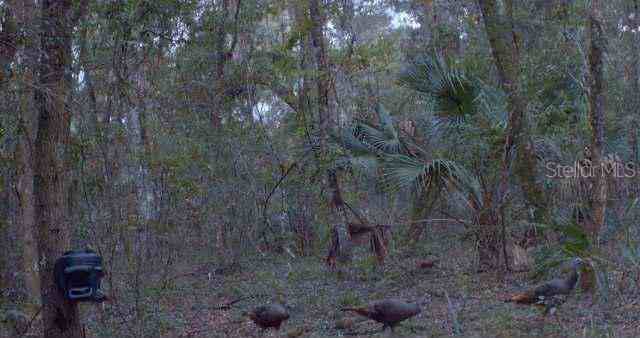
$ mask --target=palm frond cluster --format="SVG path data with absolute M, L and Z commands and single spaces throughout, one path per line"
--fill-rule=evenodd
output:
M 363 121 L 356 121 L 348 128 L 343 129 L 335 139 L 340 146 L 348 153 L 337 161 L 335 166 L 362 170 L 368 176 L 379 178 L 387 188 L 394 190 L 414 187 L 419 188 L 431 187 L 435 184 L 441 185 L 454 180 L 465 173 L 463 168 L 454 162 L 446 159 L 430 159 L 422 148 L 412 140 L 398 132 L 389 113 L 379 104 L 376 109 L 378 122 L 374 123 Z
M 425 143 L 406 133 L 395 123 L 391 115 L 381 104 L 376 104 L 375 121 L 356 120 L 348 127 L 341 130 L 335 137 L 337 144 L 346 151 L 345 155 L 336 161 L 335 166 L 342 168 L 359 169 L 368 176 L 378 178 L 388 188 L 392 190 L 414 188 L 418 191 L 426 191 L 432 188 L 454 190 L 475 190 L 476 185 L 474 177 L 467 173 L 463 166 L 440 153 L 436 156 L 432 150 Z M 505 127 L 504 99 L 500 92 L 483 85 L 479 80 L 466 75 L 464 71 L 438 56 L 426 56 L 408 64 L 398 77 L 398 82 L 405 87 L 423 94 L 428 112 L 433 117 L 425 123 L 428 127 L 418 132 L 425 138 L 453 136 L 447 129 L 451 126 L 455 127 L 459 133 L 452 137 L 483 137 L 487 134 L 493 135 L 496 140 L 501 138 Z
M 398 82 L 403 86 L 423 94 L 437 116 L 454 123 L 462 123 L 471 115 L 477 113 L 479 106 L 478 102 L 480 87 L 477 81 L 465 75 L 465 73 L 441 57 L 431 56 L 420 58 L 408 64 L 399 76 Z

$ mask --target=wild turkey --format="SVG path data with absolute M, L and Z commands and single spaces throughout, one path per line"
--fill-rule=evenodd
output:
M 520 304 L 531 304 L 544 307 L 544 313 L 553 312 L 556 307 L 562 303 L 557 297 L 570 294 L 576 284 L 578 277 L 578 270 L 583 262 L 580 258 L 577 258 L 572 261 L 572 271 L 564 278 L 559 278 L 548 281 L 524 292 L 512 296 L 505 301 L 510 302 L 514 302 Z
M 357 307 L 343 308 L 342 311 L 351 311 L 375 321 L 383 324 L 383 330 L 388 327 L 393 330 L 396 325 L 405 320 L 415 316 L 421 312 L 421 310 L 417 304 L 413 304 L 394 299 L 387 299 L 375 302 L 363 307 Z
M 278 331 L 283 321 L 286 321 L 289 317 L 288 311 L 283 305 L 277 304 L 270 304 L 266 305 L 260 306 L 251 311 L 246 314 L 255 324 L 263 329 L 263 330 L 272 327 Z
M 438 262 L 440 260 L 435 259 L 433 260 L 421 260 L 417 262 L 417 266 L 421 269 L 430 269 L 434 267 Z

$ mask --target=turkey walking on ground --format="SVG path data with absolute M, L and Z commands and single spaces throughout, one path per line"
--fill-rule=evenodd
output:
M 572 261 L 572 271 L 564 278 L 559 278 L 548 281 L 524 292 L 516 294 L 505 301 L 510 302 L 514 302 L 520 304 L 531 304 L 544 307 L 544 314 L 555 311 L 555 308 L 562 303 L 556 296 L 565 296 L 570 294 L 576 285 L 578 277 L 578 269 L 584 262 L 579 258 L 577 258 Z
M 395 299 L 385 299 L 385 300 L 374 302 L 362 307 L 353 307 L 343 308 L 342 311 L 351 311 L 375 321 L 383 324 L 383 330 L 388 327 L 393 330 L 396 325 L 405 320 L 415 316 L 421 312 L 420 306 Z
M 266 305 L 260 306 L 246 313 L 245 313 L 255 324 L 263 329 L 272 328 L 279 330 L 281 324 L 289 318 L 289 314 L 285 306 L 278 304 L 270 304 Z

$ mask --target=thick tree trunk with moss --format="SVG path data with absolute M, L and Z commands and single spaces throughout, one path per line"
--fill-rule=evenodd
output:
M 321 0 L 310 0 L 309 4 L 310 36 L 316 63 L 316 80 L 317 91 L 316 95 L 317 115 L 315 128 L 316 134 L 319 139 L 319 151 L 316 156 L 317 160 L 317 165 L 322 168 L 326 168 L 324 163 L 327 159 L 327 150 L 328 132 L 330 117 L 329 95 L 330 81 L 330 73 L 324 33 L 325 15 Z M 327 170 L 327 184 L 329 189 L 333 191 L 339 190 L 337 179 L 331 176 L 331 172 Z M 329 200 L 329 205 L 332 205 L 333 195 Z
M 72 1 L 68 0 L 55 1 L 45 0 L 41 2 L 41 46 L 43 53 L 39 68 L 39 84 L 35 92 L 35 100 L 38 110 L 38 126 L 34 152 L 35 165 L 34 192 L 36 203 L 36 223 L 39 230 L 38 249 L 42 263 L 41 272 L 41 294 L 43 310 L 44 336 L 48 338 L 74 338 L 83 336 L 76 305 L 64 298 L 55 285 L 53 272 L 56 259 L 69 249 L 71 244 L 72 225 L 68 223 L 65 190 L 66 166 L 65 162 L 70 126 L 70 113 L 65 106 L 65 101 L 69 92 L 69 85 L 66 80 L 65 73 L 69 69 L 71 62 L 70 48 L 73 29 L 72 16 Z
M 326 156 L 326 147 L 329 123 L 330 118 L 329 113 L 329 96 L 330 74 L 327 57 L 323 27 L 325 22 L 323 10 L 319 0 L 310 0 L 309 5 L 310 21 L 311 25 L 310 29 L 312 45 L 313 44 L 317 70 L 316 76 L 317 92 L 317 106 L 318 111 L 317 120 L 317 129 L 320 145 L 320 152 L 322 157 Z
M 10 73 L 6 71 L 8 65 L 12 62 L 16 52 L 16 23 L 14 17 L 10 8 L 4 4 L 0 8 L 0 92 L 9 82 L 7 77 Z M 6 210 L 6 214 L 2 211 L 9 206 L 8 196 L 6 191 L 0 191 L 0 203 L 4 204 L 0 210 L 0 247 L 13 248 L 10 244 L 11 240 L 9 222 L 9 210 Z M 2 290 L 9 287 L 10 276 L 12 275 L 11 268 L 10 270 L 12 257 L 6 253 L 0 256 L 0 304 L 3 300 Z M 6 182 L 4 177 L 0 177 L 0 189 L 3 190 L 4 186 Z M 5 129 L 0 125 L 0 140 L 4 135 Z M 5 161 L 4 155 L 0 152 L 0 161 Z
M 588 112 L 591 131 L 591 148 L 592 162 L 596 168 L 593 183 L 590 202 L 592 210 L 592 222 L 586 222 L 587 226 L 586 230 L 595 240 L 604 222 L 605 218 L 607 195 L 606 179 L 602 168 L 605 120 L 604 119 L 605 100 L 603 75 L 605 42 L 602 24 L 602 8 L 599 0 L 592 0 L 587 23 L 588 48 L 586 77 L 588 96 Z
M 525 134 L 526 128 L 526 121 L 525 114 L 526 104 L 521 92 L 518 77 L 520 69 L 518 37 L 514 29 L 513 16 L 513 4 L 512 0 L 506 0 L 501 2 L 492 0 L 479 0 L 487 35 L 491 46 L 492 53 L 502 88 L 507 95 L 507 108 L 509 113 L 508 128 L 504 143 L 501 178 L 498 188 L 497 203 L 502 204 L 507 193 L 512 164 L 515 168 L 515 173 L 523 190 L 529 207 L 533 209 L 533 221 L 543 223 L 548 220 L 548 206 L 542 188 L 536 184 L 536 160 L 532 141 L 529 135 Z M 513 156 L 514 152 L 518 155 L 514 160 Z
M 520 69 L 519 54 L 519 39 L 514 29 L 513 16 L 513 2 L 509 0 L 501 2 L 490 0 L 479 0 L 487 34 L 498 73 L 502 88 L 507 95 L 507 108 L 509 113 L 508 128 L 504 146 L 503 168 L 500 196 L 504 196 L 508 185 L 509 168 L 512 163 L 512 152 L 519 146 L 515 165 L 516 173 L 530 207 L 534 208 L 534 222 L 545 222 L 548 217 L 548 206 L 542 189 L 535 183 L 536 171 L 536 159 L 532 142 L 530 137 L 527 133 L 525 113 L 526 104 L 518 82 L 518 77 Z

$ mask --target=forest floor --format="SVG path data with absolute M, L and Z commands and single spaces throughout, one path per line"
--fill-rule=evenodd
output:
M 340 336 L 361 337 L 441 337 L 445 336 L 480 337 L 640 337 L 640 299 L 637 286 L 623 293 L 612 291 L 605 303 L 601 298 L 576 290 L 554 315 L 543 316 L 536 307 L 503 302 L 509 295 L 535 284 L 528 273 L 475 273 L 468 249 L 461 246 L 455 238 L 432 238 L 410 254 L 399 249 L 392 249 L 383 266 L 378 266 L 364 247 L 349 266 L 332 270 L 326 267 L 321 256 L 297 257 L 283 253 L 240 259 L 239 269 L 217 272 L 213 269 L 199 268 L 197 273 L 178 274 L 170 286 L 158 291 L 162 294 L 161 300 L 154 308 L 155 313 L 171 313 L 171 318 L 159 332 L 162 337 L 328 337 Z M 381 324 L 357 319 L 356 315 L 338 311 L 342 306 L 362 304 L 387 297 L 397 298 L 419 303 L 423 310 L 421 314 L 400 324 L 394 332 L 380 332 Z M 290 308 L 290 319 L 284 323 L 279 332 L 271 331 L 263 332 L 241 313 L 258 305 L 283 300 Z M 435 268 L 419 269 L 416 262 L 420 259 L 440 259 Z M 356 321 L 350 328 L 337 329 L 335 324 L 346 317 L 353 317 Z M 242 296 L 249 296 L 226 309 L 219 309 L 220 306 Z M 195 264 L 182 272 L 193 271 Z M 209 266 L 203 256 L 202 266 Z

